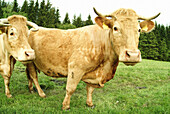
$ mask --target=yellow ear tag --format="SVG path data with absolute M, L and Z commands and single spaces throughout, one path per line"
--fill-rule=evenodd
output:
M 2 32 L 0 29 L 0 34 L 1 36 Z
M 103 21 L 103 29 L 109 29 L 109 28 Z
M 148 28 L 146 24 L 143 28 L 142 26 L 142 30 L 144 31 L 148 31 Z

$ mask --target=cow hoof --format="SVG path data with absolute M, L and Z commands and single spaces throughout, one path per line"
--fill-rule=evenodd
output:
M 30 92 L 31 94 L 36 93 L 32 90 L 30 90 Z
M 7 96 L 7 98 L 12 98 L 12 95 L 10 94 L 5 96 Z
M 62 110 L 69 111 L 70 111 L 70 107 L 68 106 L 64 107 L 62 107 Z
M 45 98 L 46 98 L 46 97 L 45 93 L 44 93 L 40 95 L 40 97 Z
M 92 109 L 93 109 L 97 106 L 95 105 L 91 105 L 85 104 Z

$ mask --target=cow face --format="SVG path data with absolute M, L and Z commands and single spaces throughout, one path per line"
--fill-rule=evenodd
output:
M 0 27 L 1 33 L 1 35 L 3 35 L 4 44 L 6 49 L 10 55 L 11 55 L 17 60 L 24 63 L 25 62 L 32 61 L 35 57 L 35 55 L 34 50 L 32 50 L 28 43 L 27 39 L 28 35 L 28 29 L 26 25 L 26 18 L 22 16 L 18 16 L 14 15 L 15 16 L 10 16 L 8 19 L 8 21 L 11 26 L 5 27 Z
M 110 34 L 109 36 L 111 41 L 112 47 L 115 53 L 118 57 L 120 62 L 122 62 L 126 64 L 127 65 L 134 65 L 139 62 L 141 61 L 141 54 L 139 49 L 138 48 L 140 32 L 149 32 L 154 29 L 155 23 L 149 20 L 146 20 L 140 23 L 138 21 L 138 17 L 134 11 L 130 9 L 121 9 L 119 10 L 118 10 L 111 15 L 108 16 L 113 18 L 107 20 L 106 16 L 100 15 L 99 16 L 95 18 L 95 22 L 103 29 L 108 29 L 110 30 Z

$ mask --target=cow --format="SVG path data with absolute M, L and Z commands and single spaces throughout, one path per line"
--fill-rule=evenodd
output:
M 151 20 L 159 16 L 159 14 L 150 18 L 145 18 L 137 15 L 135 11 L 131 9 L 120 9 L 109 15 L 103 15 L 94 8 L 94 12 L 98 15 L 95 19 L 96 24 L 80 28 L 69 30 L 52 29 L 40 27 L 38 32 L 30 32 L 28 41 L 30 45 L 35 52 L 36 57 L 32 63 L 28 63 L 26 70 L 29 81 L 29 87 L 30 91 L 33 91 L 32 80 L 37 77 L 37 71 L 41 71 L 48 76 L 55 77 L 67 77 L 66 94 L 63 103 L 62 109 L 66 110 L 70 108 L 70 99 L 76 88 L 80 80 L 84 81 L 88 85 L 86 86 L 87 94 L 87 98 L 86 103 L 89 107 L 93 107 L 92 98 L 92 94 L 95 88 L 102 88 L 107 81 L 111 80 L 114 76 L 119 62 L 122 62 L 127 65 L 134 65 L 142 60 L 140 50 L 138 49 L 139 39 L 140 32 L 149 32 L 154 29 L 155 24 Z M 138 20 L 145 20 L 139 23 Z M 110 17 L 109 19 L 106 17 Z
M 14 63 L 15 65 L 16 60 L 21 62 L 24 64 L 33 60 L 34 58 L 35 60 L 35 53 L 33 49 L 32 50 L 28 42 L 28 37 L 29 33 L 27 25 L 28 25 L 34 28 L 31 28 L 32 31 L 36 31 L 38 30 L 38 26 L 34 23 L 29 21 L 27 21 L 26 17 L 25 17 L 18 15 L 12 15 L 14 16 L 10 16 L 6 19 L 0 19 L 0 73 L 4 79 L 5 89 L 5 93 L 8 98 L 12 97 L 12 96 L 9 89 L 10 79 L 12 72 L 14 68 Z

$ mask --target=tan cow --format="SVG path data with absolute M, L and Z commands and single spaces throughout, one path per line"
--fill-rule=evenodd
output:
M 38 30 L 37 25 L 31 22 L 27 21 L 27 20 L 25 17 L 17 15 L 13 15 L 13 16 L 8 17 L 8 19 L 0 19 L 0 73 L 3 77 L 4 78 L 5 90 L 6 95 L 8 98 L 13 96 L 10 94 L 9 87 L 10 79 L 14 66 L 16 60 L 22 62 L 22 63 L 26 63 L 35 59 L 35 55 L 34 50 L 32 50 L 28 42 L 28 37 L 29 33 L 28 28 L 26 25 L 36 28 L 31 30 L 36 31 Z
M 45 73 L 46 75 L 54 77 L 67 77 L 66 95 L 64 100 L 62 109 L 70 109 L 70 100 L 71 96 L 74 92 L 80 80 L 84 81 L 87 85 L 87 102 L 86 100 L 87 105 L 91 107 L 93 106 L 92 99 L 92 95 L 94 88 L 98 88 L 103 87 L 105 83 L 114 77 L 115 72 L 118 65 L 119 61 L 124 63 L 127 65 L 134 65 L 141 61 L 141 54 L 138 48 L 139 39 L 140 31 L 149 32 L 154 28 L 154 23 L 150 20 L 156 18 L 159 14 L 153 17 L 149 18 L 143 18 L 138 16 L 134 10 L 128 9 L 120 9 L 109 15 L 103 15 L 99 13 L 95 10 L 96 14 L 99 16 L 95 18 L 96 25 L 86 26 L 86 27 L 70 30 L 51 29 L 45 28 L 39 28 L 39 31 L 30 33 L 29 40 L 30 45 L 35 51 L 36 58 L 33 63 L 27 64 L 27 74 L 30 79 L 29 82 L 29 90 L 33 92 L 32 81 L 37 75 L 36 69 L 37 69 Z M 138 19 L 143 19 L 146 20 L 138 24 Z M 111 19 L 107 19 L 106 17 L 111 17 Z

